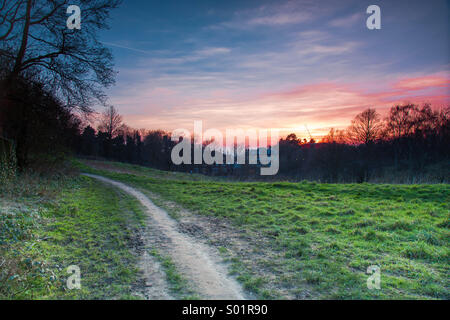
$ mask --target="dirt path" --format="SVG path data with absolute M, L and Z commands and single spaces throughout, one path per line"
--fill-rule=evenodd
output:
M 179 227 L 177 222 L 170 217 L 164 210 L 154 205 L 150 199 L 139 191 L 122 183 L 100 176 L 89 174 L 85 175 L 115 186 L 129 194 L 137 198 L 146 209 L 147 213 L 151 219 L 152 229 L 159 234 L 157 235 L 144 234 L 144 241 L 156 241 L 169 255 L 179 270 L 187 279 L 192 285 L 194 290 L 204 299 L 231 299 L 236 300 L 245 299 L 245 295 L 241 287 L 234 279 L 229 277 L 226 267 L 222 263 L 216 251 L 211 247 L 188 235 L 178 231 Z M 152 281 L 152 271 L 144 269 L 144 273 L 150 277 L 149 281 Z M 144 265 L 153 265 L 154 261 L 149 261 L 146 264 L 144 259 Z M 157 270 L 155 274 L 161 274 Z M 161 299 L 167 299 L 164 295 Z

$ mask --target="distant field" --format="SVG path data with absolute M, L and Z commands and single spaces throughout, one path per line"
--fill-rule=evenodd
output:
M 250 248 L 251 255 L 244 255 L 225 247 L 218 248 L 230 262 L 231 268 L 245 287 L 261 298 L 364 299 L 376 298 L 399 299 L 421 298 L 440 299 L 450 299 L 449 265 L 450 213 L 450 188 L 449 184 L 423 185 L 345 184 L 322 184 L 309 182 L 293 183 L 251 183 L 215 181 L 211 178 L 181 173 L 164 172 L 142 167 L 116 163 L 88 162 L 97 169 L 76 163 L 81 170 L 106 176 L 159 195 L 164 200 L 172 201 L 199 215 L 219 217 L 253 238 L 259 238 L 262 245 Z M 373 264 L 381 267 L 381 290 L 368 290 L 366 284 L 366 269 Z M 175 217 L 177 209 L 166 207 Z

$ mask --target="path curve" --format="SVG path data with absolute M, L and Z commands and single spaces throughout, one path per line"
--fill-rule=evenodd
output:
M 221 262 L 220 258 L 212 248 L 185 234 L 178 231 L 177 222 L 168 215 L 167 212 L 153 204 L 149 198 L 141 192 L 130 186 L 101 176 L 85 173 L 84 175 L 115 186 L 138 199 L 142 205 L 146 208 L 146 212 L 153 221 L 157 231 L 162 233 L 169 243 L 167 246 L 168 252 L 175 264 L 193 286 L 195 291 L 204 299 L 219 300 L 219 299 L 236 300 L 241 300 L 245 299 L 245 295 L 240 285 L 232 278 L 228 276 L 228 272 L 226 268 Z

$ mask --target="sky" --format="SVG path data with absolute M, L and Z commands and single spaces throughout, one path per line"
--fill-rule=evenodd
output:
M 117 72 L 116 85 L 108 90 L 109 103 L 117 107 L 128 125 L 135 128 L 174 130 L 180 128 L 192 130 L 194 120 L 202 120 L 204 129 L 215 128 L 221 130 L 228 128 L 280 129 L 282 135 L 293 132 L 302 137 L 307 137 L 306 125 L 315 138 L 324 135 L 332 128 L 345 128 L 356 114 L 368 107 L 374 107 L 382 114 L 395 103 L 412 102 L 419 103 L 428 102 L 435 106 L 450 105 L 450 57 L 449 28 L 450 0 L 414 1 L 317 0 L 277 1 L 232 0 L 180 1 L 124 0 L 120 8 L 112 12 L 111 29 L 100 33 L 100 41 L 113 51 Z M 369 30 L 366 26 L 367 6 L 377 4 L 381 10 L 381 30 Z

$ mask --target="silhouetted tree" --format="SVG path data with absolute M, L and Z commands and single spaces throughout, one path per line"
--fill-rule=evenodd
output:
M 367 135 L 373 139 L 363 140 L 347 140 L 347 134 L 342 130 L 331 129 L 320 143 L 310 143 L 293 133 L 279 140 L 280 153 L 280 165 L 279 176 L 272 179 L 287 179 L 298 180 L 307 179 L 325 182 L 362 182 L 366 181 L 385 182 L 442 182 L 450 180 L 449 162 L 450 156 L 450 107 L 444 108 L 439 111 L 432 109 L 430 105 L 414 106 L 408 117 L 411 129 L 401 131 L 401 136 L 394 135 L 388 129 L 388 118 L 382 123 L 374 110 L 367 116 L 364 112 L 356 118 L 366 120 L 375 118 L 377 133 Z M 122 125 L 113 141 L 112 152 L 108 156 L 105 152 L 98 154 L 109 159 L 141 164 L 165 170 L 173 170 L 189 172 L 198 172 L 214 175 L 219 174 L 233 176 L 239 179 L 257 178 L 258 167 L 250 164 L 241 165 L 227 164 L 220 166 L 194 165 L 185 164 L 176 166 L 171 163 L 170 153 L 175 143 L 171 141 L 169 133 L 159 130 L 152 131 L 134 130 Z M 109 140 L 106 132 L 99 131 L 96 137 L 96 145 L 103 146 Z M 431 174 L 426 171 L 434 166 L 437 168 Z M 249 148 L 244 152 L 249 155 Z M 195 142 L 191 141 L 192 149 Z
M 333 128 L 331 128 L 329 132 L 321 141 L 323 143 L 333 143 L 342 144 L 346 142 L 346 139 L 344 130 L 336 130 Z
M 412 104 L 408 104 L 404 105 L 397 105 L 391 108 L 389 113 L 386 119 L 387 123 L 386 126 L 389 134 L 394 138 L 398 138 L 402 137 L 407 136 L 411 133 L 411 129 L 413 128 L 413 113 L 415 109 L 416 111 L 416 106 Z
M 75 116 L 50 92 L 44 89 L 42 84 L 24 80 L 17 84 L 11 94 L 15 97 L 14 106 L 10 111 L 8 115 L 8 121 L 4 125 L 5 132 L 9 138 L 15 141 L 18 164 L 22 168 L 28 164 L 29 154 L 56 154 L 57 151 L 63 151 L 66 147 L 75 143 L 75 138 L 79 133 L 80 120 Z
M 29 116 L 39 108 L 52 108 L 42 103 L 42 98 L 51 96 L 61 108 L 65 108 L 70 112 L 74 107 L 88 113 L 94 102 L 104 103 L 105 97 L 102 89 L 114 83 L 114 75 L 111 52 L 96 39 L 98 31 L 107 27 L 106 23 L 110 10 L 118 6 L 120 0 L 81 0 L 82 16 L 82 26 L 80 30 L 67 28 L 66 21 L 68 17 L 66 11 L 71 2 L 67 0 L 0 0 L 0 133 L 7 138 L 15 140 L 20 165 L 26 164 L 29 148 L 28 141 L 33 140 L 36 133 L 29 130 L 30 124 L 26 122 L 34 120 Z M 56 113 L 39 110 L 40 116 L 56 117 Z M 32 92 L 23 89 L 32 87 L 40 90 Z M 45 119 L 44 123 L 56 121 L 59 119 Z M 17 114 L 24 114 L 23 118 L 18 118 Z M 46 143 L 43 139 L 38 143 Z
M 106 23 L 110 11 L 119 5 L 120 0 L 81 0 L 82 16 L 82 22 L 81 29 L 69 29 L 66 24 L 68 17 L 66 10 L 72 1 L 67 0 L 0 0 L 0 56 L 7 61 L 6 65 L 7 80 L 13 85 L 20 75 L 38 75 L 41 82 L 50 88 L 70 106 L 88 110 L 92 102 L 92 97 L 104 101 L 103 87 L 111 85 L 114 81 L 114 72 L 112 68 L 112 54 L 102 43 L 97 40 L 97 31 L 108 27 Z
M 122 121 L 122 117 L 113 106 L 109 106 L 101 115 L 99 121 L 98 131 L 104 132 L 106 135 L 106 147 L 105 154 L 108 158 L 111 154 L 112 150 L 113 139 L 117 137 L 120 134 L 122 134 L 123 127 L 124 125 Z
M 380 116 L 375 109 L 368 108 L 364 111 L 356 116 L 352 121 L 351 125 L 348 129 L 349 139 L 354 143 L 363 143 L 367 145 L 377 140 L 381 135 L 383 129 L 383 125 Z
M 83 154 L 89 156 L 93 156 L 97 155 L 98 150 L 96 136 L 95 130 L 90 126 L 86 126 L 88 127 L 85 127 L 81 136 L 81 146 L 80 150 L 81 154 Z
M 123 123 L 123 117 L 118 113 L 117 109 L 113 106 L 109 106 L 101 115 L 99 122 L 98 130 L 106 133 L 109 140 L 118 135 L 123 128 L 124 124 Z

